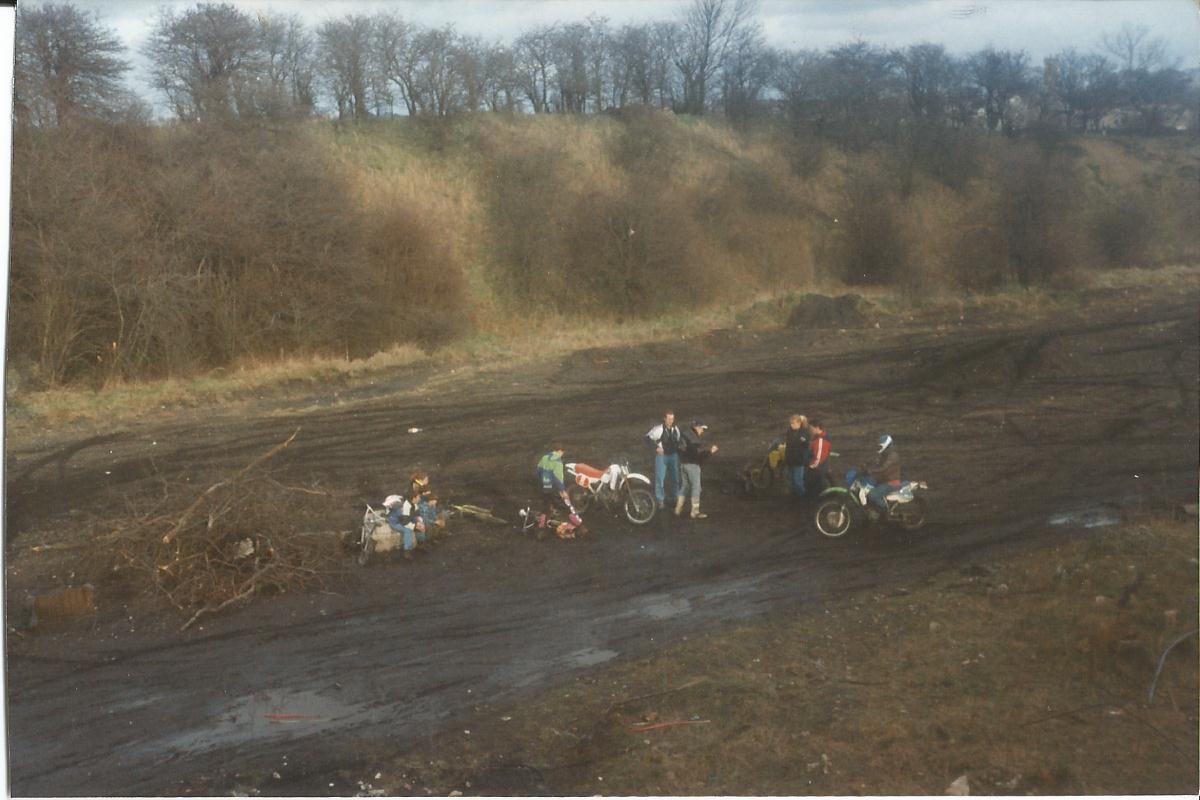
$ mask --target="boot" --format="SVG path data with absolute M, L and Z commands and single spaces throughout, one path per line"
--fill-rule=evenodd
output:
M 674 510 L 674 515 L 677 517 L 681 516 L 682 514 L 685 502 L 685 498 L 683 496 L 679 496 L 676 500 Z
M 703 519 L 707 518 L 707 514 L 701 513 L 700 508 L 699 499 L 693 499 L 691 502 L 691 508 L 690 519 Z

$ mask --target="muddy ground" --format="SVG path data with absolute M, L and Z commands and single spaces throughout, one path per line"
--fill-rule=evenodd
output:
M 443 496 L 510 512 L 526 497 L 531 465 L 551 437 L 565 441 L 569 457 L 600 464 L 623 453 L 649 464 L 639 438 L 666 406 L 705 419 L 722 451 L 706 472 L 705 522 L 661 521 L 639 530 L 593 513 L 585 541 L 537 541 L 504 529 L 464 523 L 417 561 L 348 569 L 324 591 L 265 599 L 178 633 L 180 621 L 145 597 L 104 596 L 96 623 L 59 632 L 7 636 L 10 788 L 15 795 L 169 794 L 233 789 L 244 774 L 287 768 L 285 790 L 348 795 L 356 787 L 322 779 L 370 752 L 416 745 L 451 725 L 467 727 L 477 709 L 512 702 L 596 664 L 642 657 L 688 634 L 781 613 L 805 612 L 854 590 L 905 585 L 945 567 L 1084 534 L 1094 515 L 1194 502 L 1197 486 L 1199 293 L 1191 287 L 1100 293 L 1055 318 L 926 320 L 849 330 L 727 331 L 645 347 L 590 351 L 516 371 L 501 365 L 450 376 L 400 374 L 356 395 L 157 417 L 103 432 L 17 430 L 8 434 L 6 547 L 9 625 L 21 593 L 71 582 L 70 551 L 32 552 L 31 546 L 78 539 L 89 511 L 161 490 L 162 480 L 188 480 L 201 490 L 302 428 L 296 442 L 271 463 L 278 479 L 344 489 L 353 495 L 330 528 L 353 528 L 364 502 L 381 500 L 417 464 L 431 470 Z M 865 535 L 831 543 L 814 534 L 806 509 L 777 496 L 753 500 L 717 491 L 724 479 L 764 449 L 794 410 L 825 419 L 843 468 L 865 461 L 879 431 L 894 434 L 908 474 L 931 483 L 935 519 L 925 532 L 901 539 Z M 270 713 L 303 714 L 302 724 L 273 724 Z

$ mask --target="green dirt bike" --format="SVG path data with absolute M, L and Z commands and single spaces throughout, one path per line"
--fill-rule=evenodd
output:
M 868 501 L 868 493 L 875 485 L 858 470 L 852 469 L 846 473 L 846 486 L 831 487 L 822 492 L 815 515 L 816 528 L 824 535 L 831 538 L 839 538 L 846 534 L 856 525 L 881 522 L 898 526 L 907 531 L 914 531 L 925 525 L 927 518 L 927 503 L 919 493 L 929 489 L 924 481 L 906 481 L 885 496 L 887 508 L 886 513 Z

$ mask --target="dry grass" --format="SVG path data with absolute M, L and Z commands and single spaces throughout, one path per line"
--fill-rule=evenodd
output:
M 1000 563 L 964 564 L 911 588 L 861 592 L 795 618 L 729 629 L 679 644 L 645 660 L 587 673 L 514 709 L 499 709 L 472 723 L 472 736 L 437 736 L 428 746 L 371 767 L 388 776 L 379 787 L 394 795 L 410 791 L 504 793 L 514 789 L 487 784 L 489 769 L 498 764 L 531 766 L 552 795 L 940 794 L 958 777 L 966 774 L 973 794 L 1194 794 L 1197 788 L 1197 640 L 1186 640 L 1169 656 L 1151 705 L 1145 702 L 1157 659 L 1167 643 L 1193 626 L 1197 615 L 1195 522 L 1150 521 L 1097 531 L 1082 539 Z M 631 724 L 701 720 L 710 722 L 634 733 Z

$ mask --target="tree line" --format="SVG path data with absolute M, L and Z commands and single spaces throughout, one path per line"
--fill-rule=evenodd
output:
M 229 3 L 200 2 L 183 10 L 161 9 L 141 53 L 150 61 L 150 82 L 175 118 L 187 121 L 314 116 L 329 111 L 342 120 L 401 115 L 443 117 L 470 112 L 599 113 L 638 105 L 694 115 L 718 113 L 738 122 L 766 116 L 784 118 L 795 128 L 858 145 L 879 139 L 898 125 L 916 123 L 955 127 L 980 126 L 1010 134 L 1025 126 L 1050 124 L 1071 132 L 1097 131 L 1117 111 L 1113 126 L 1150 133 L 1171 127 L 1173 112 L 1198 107 L 1197 87 L 1167 55 L 1165 44 L 1144 26 L 1129 25 L 1104 36 L 1092 52 L 1068 48 L 1035 65 L 1026 51 L 990 48 L 960 57 L 929 43 L 894 49 L 857 41 L 824 50 L 785 50 L 767 46 L 753 0 L 694 0 L 677 19 L 616 26 L 600 15 L 581 22 L 536 24 L 506 43 L 459 33 L 453 25 L 425 28 L 392 11 L 343 15 L 309 29 L 298 16 L 269 12 L 252 15 Z M 149 119 L 149 105 L 123 84 L 130 67 L 127 49 L 101 19 L 65 2 L 20 7 L 16 35 L 16 115 L 19 123 L 37 126 L 61 125 L 72 116 Z

